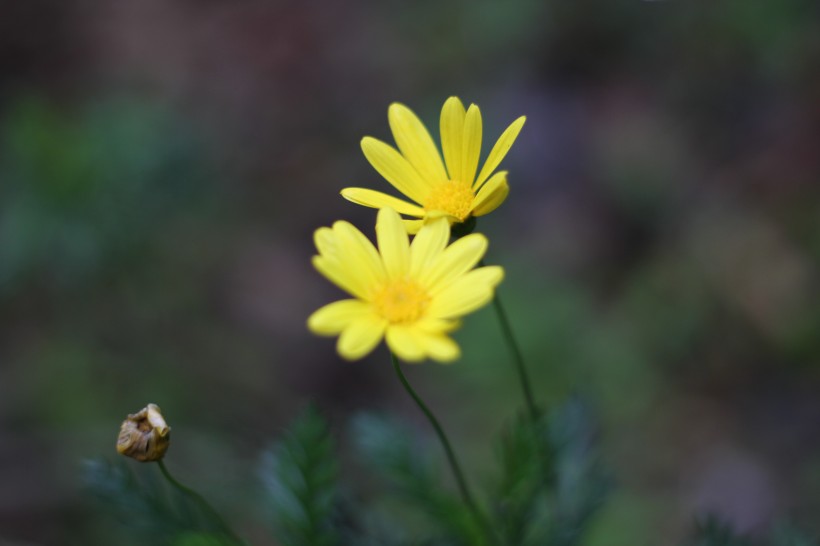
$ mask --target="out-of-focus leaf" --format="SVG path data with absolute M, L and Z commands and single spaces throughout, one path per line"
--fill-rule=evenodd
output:
M 771 546 L 818 546 L 818 542 L 816 538 L 811 538 L 800 530 L 787 524 L 779 524 L 773 530 L 770 542 Z
M 685 546 L 751 546 L 752 542 L 747 538 L 740 536 L 734 532 L 730 525 L 714 515 L 708 515 L 701 521 L 696 524 L 696 529 L 692 537 L 689 541 L 685 542 Z
M 547 450 L 548 458 L 544 466 L 552 472 L 547 501 L 547 522 L 540 538 L 535 538 L 533 544 L 545 544 L 560 546 L 579 544 L 593 517 L 605 501 L 612 486 L 610 475 L 601 461 L 597 441 L 597 426 L 591 411 L 580 398 L 574 397 L 554 410 L 546 416 Z
M 389 420 L 370 414 L 364 414 L 355 418 L 352 425 L 354 443 L 365 464 L 383 478 L 395 493 L 399 495 L 406 503 L 425 515 L 432 526 L 430 536 L 416 539 L 421 540 L 423 544 L 478 545 L 484 544 L 487 539 L 485 534 L 461 500 L 442 487 L 441 477 L 429 454 L 413 445 L 412 434 Z
M 202 506 L 188 495 L 168 486 L 159 475 L 159 471 L 149 472 L 140 480 L 130 468 L 127 460 L 113 463 L 100 459 L 88 461 L 85 468 L 85 482 L 89 491 L 99 502 L 100 507 L 117 519 L 125 531 L 124 535 L 132 538 L 134 544 L 150 544 L 160 546 L 239 546 L 238 542 L 225 535 L 220 527 L 220 522 L 214 521 L 211 513 L 204 510 Z
M 546 515 L 545 503 L 548 484 L 553 481 L 552 450 L 545 440 L 547 436 L 542 419 L 535 423 L 527 416 L 520 416 L 503 432 L 497 448 L 498 458 L 501 465 L 501 476 L 491 493 L 496 525 L 506 544 L 533 544 L 533 529 Z
M 293 423 L 282 439 L 263 455 L 260 472 L 277 539 L 285 546 L 329 546 L 343 544 L 335 525 L 339 501 L 338 470 L 334 444 L 325 421 L 316 410 L 310 408 L 297 420 Z

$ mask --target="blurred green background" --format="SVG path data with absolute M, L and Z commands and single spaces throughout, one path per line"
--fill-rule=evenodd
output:
M 385 111 L 392 100 L 408 103 L 437 135 L 439 107 L 450 94 L 482 106 L 487 144 L 520 114 L 528 123 L 505 162 L 512 190 L 507 202 L 478 226 L 492 240 L 487 260 L 508 268 L 501 290 L 543 403 L 555 403 L 576 392 L 592 400 L 601 420 L 603 452 L 618 485 L 585 541 L 591 545 L 674 544 L 687 533 L 696 514 L 712 510 L 752 535 L 785 518 L 820 533 L 820 189 L 820 5 L 814 0 L 590 0 L 313 2 L 152 0 L 103 2 L 32 0 L 4 3 L 0 30 L 0 544 L 115 544 L 118 531 L 81 492 L 82 460 L 103 455 L 112 457 L 120 420 L 150 402 L 159 403 L 175 432 L 167 462 L 181 480 L 200 489 L 257 545 L 273 544 L 249 506 L 258 489 L 254 472 L 260 452 L 311 399 L 341 431 L 351 414 L 366 409 L 399 416 L 430 443 L 430 431 L 393 376 L 384 346 L 360 363 L 345 363 L 336 356 L 333 341 L 309 336 L 304 319 L 340 293 L 310 268 L 313 229 L 345 218 L 372 235 L 374 214 L 337 196 L 343 186 L 389 187 L 364 160 L 357 143 L 364 134 L 390 140 Z M 428 363 L 405 372 L 445 422 L 473 476 L 481 476 L 492 463 L 486 439 L 521 407 L 520 394 L 493 314 L 488 308 L 467 319 L 457 335 L 465 354 L 453 367 Z

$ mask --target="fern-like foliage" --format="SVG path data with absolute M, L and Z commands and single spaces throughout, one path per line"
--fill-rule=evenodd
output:
M 264 503 L 273 525 L 276 543 L 285 546 L 580 546 L 596 512 L 606 499 L 612 483 L 598 453 L 596 425 L 590 410 L 580 399 L 575 398 L 535 418 L 523 415 L 509 423 L 495 444 L 500 469 L 486 490 L 473 489 L 477 500 L 486 499 L 488 531 L 449 483 L 449 469 L 440 468 L 441 455 L 437 445 L 419 445 L 411 432 L 389 419 L 370 414 L 360 415 L 352 421 L 351 432 L 359 471 L 364 470 L 363 478 L 342 484 L 337 448 L 326 421 L 311 407 L 291 425 L 282 438 L 263 454 L 259 472 L 264 489 Z M 89 489 L 128 530 L 117 544 L 164 546 L 243 546 L 210 507 L 198 501 L 195 493 L 170 486 L 152 466 L 94 461 L 87 464 L 86 476 Z M 786 525 L 777 526 L 768 537 L 756 539 L 740 535 L 718 517 L 710 516 L 698 522 L 691 537 L 681 546 L 820 546 L 816 540 Z M 364 504 L 352 494 L 364 484 L 375 487 Z
M 265 496 L 272 516 L 276 537 L 284 546 L 335 546 L 343 544 L 337 525 L 340 514 L 340 498 L 338 484 L 338 466 L 335 445 L 325 421 L 314 408 L 310 408 L 293 423 L 282 439 L 263 455 L 260 471 L 260 476 L 265 487 Z
M 502 433 L 496 450 L 501 469 L 500 476 L 491 493 L 494 518 L 505 544 L 514 545 L 523 545 L 534 544 L 533 529 L 546 514 L 545 504 L 549 485 L 553 482 L 552 453 L 551 446 L 545 441 L 547 437 L 543 420 L 533 421 L 527 416 L 520 416 Z
M 240 546 L 240 542 L 226 534 L 220 521 L 215 521 L 212 514 L 193 498 L 167 484 L 152 464 L 142 466 L 139 479 L 128 461 L 122 460 L 112 463 L 102 459 L 87 461 L 85 468 L 85 481 L 87 489 L 99 502 L 99 506 L 117 520 L 126 531 L 122 544 L 148 544 L 163 546 Z
M 568 546 L 580 543 L 583 533 L 592 517 L 604 501 L 610 488 L 610 479 L 599 458 L 596 439 L 596 425 L 591 413 L 580 399 L 574 398 L 549 413 L 541 415 L 535 420 L 528 416 L 519 416 L 502 434 L 497 450 L 501 473 L 491 492 L 497 529 L 501 531 L 505 544 L 519 546 Z
M 463 545 L 476 546 L 485 544 L 486 535 L 459 497 L 443 486 L 442 477 L 430 454 L 413 444 L 412 433 L 390 420 L 371 414 L 356 416 L 351 426 L 354 443 L 363 463 L 373 470 L 406 505 L 424 516 L 429 528 L 429 533 L 407 533 L 415 536 L 416 543 L 428 545 Z
M 775 527 L 771 535 L 771 546 L 818 546 L 818 540 L 815 538 L 811 538 L 800 530 L 788 524 L 780 524 Z
M 550 502 L 551 522 L 549 535 L 542 545 L 567 546 L 578 544 L 591 519 L 605 501 L 612 486 L 611 476 L 601 460 L 598 445 L 597 423 L 590 408 L 578 397 L 574 397 L 554 410 L 547 418 L 547 430 L 554 480 Z
M 685 542 L 684 546 L 818 546 L 818 542 L 792 526 L 784 524 L 776 525 L 770 534 L 768 540 L 754 540 L 749 537 L 743 536 L 736 532 L 729 523 L 710 513 L 696 523 L 695 530 L 691 539 Z
M 696 522 L 695 531 L 692 538 L 684 544 L 687 546 L 751 546 L 752 542 L 747 538 L 743 537 L 736 533 L 728 523 L 713 515 L 709 515 Z

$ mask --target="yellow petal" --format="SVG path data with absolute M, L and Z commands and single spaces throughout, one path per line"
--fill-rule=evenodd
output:
M 414 326 L 421 331 L 431 334 L 442 334 L 449 333 L 457 329 L 461 326 L 461 322 L 457 320 L 445 319 L 429 317 L 425 317 L 415 322 Z
M 478 217 L 490 213 L 503 203 L 509 193 L 509 188 L 506 177 L 507 172 L 501 171 L 492 176 L 480 189 L 473 202 L 473 207 L 472 214 Z
M 482 122 L 480 110 L 475 104 L 471 104 L 466 113 L 463 131 L 461 168 L 461 175 L 459 179 L 466 184 L 472 184 L 475 176 L 481 152 L 482 134 Z
M 408 234 L 413 235 L 417 234 L 424 225 L 424 220 L 402 220 L 403 224 Z
M 380 208 L 389 207 L 394 209 L 399 213 L 420 218 L 424 217 L 425 212 L 423 208 L 387 194 L 369 189 L 352 187 L 341 190 L 341 195 L 346 199 L 357 204 L 373 208 Z
M 444 364 L 451 363 L 460 357 L 460 347 L 451 338 L 445 335 L 426 334 L 422 334 L 417 337 L 425 353 L 432 359 Z
M 362 301 L 353 299 L 348 299 L 331 303 L 322 307 L 313 313 L 308 319 L 307 324 L 309 329 L 315 334 L 329 336 L 338 335 L 354 321 L 372 313 L 370 306 Z
M 477 190 L 499 165 L 513 144 L 517 137 L 526 120 L 526 116 L 521 116 L 512 123 L 502 134 L 492 149 L 478 177 L 472 187 Z
M 385 271 L 380 256 L 371 242 L 357 229 L 349 223 L 344 221 L 336 221 L 333 226 L 333 230 L 336 237 L 340 265 L 344 267 L 352 276 L 360 280 L 363 285 L 370 288 L 382 283 L 385 279 Z
M 348 360 L 357 360 L 369 354 L 382 339 L 387 323 L 384 319 L 372 313 L 370 313 L 352 322 L 341 334 L 337 343 L 337 350 L 342 357 Z
M 391 184 L 398 190 L 418 203 L 423 203 L 429 193 L 429 184 L 423 179 L 412 165 L 397 151 L 385 143 L 371 137 L 365 137 L 360 143 L 365 156 L 374 168 Z
M 487 304 L 492 299 L 495 287 L 503 280 L 503 269 L 499 266 L 487 266 L 469 272 L 457 279 L 433 298 L 427 310 L 428 316 L 445 319 L 459 317 L 469 313 Z
M 399 215 L 393 208 L 383 208 L 378 211 L 376 230 L 379 249 L 387 276 L 394 279 L 405 276 L 409 268 L 410 252 L 408 235 Z
M 465 110 L 463 105 L 457 97 L 449 97 L 442 108 L 440 119 L 440 132 L 443 152 L 450 179 L 458 179 L 461 173 L 463 132 L 465 116 Z
M 388 325 L 386 333 L 386 341 L 390 349 L 402 360 L 408 362 L 419 362 L 425 358 L 425 352 L 417 334 L 411 326 L 403 325 Z
M 415 277 L 420 276 L 425 269 L 429 268 L 446 246 L 450 237 L 450 230 L 448 221 L 444 218 L 440 218 L 429 222 L 423 226 L 413 240 L 410 249 L 410 276 Z
M 434 142 L 425 127 L 415 114 L 407 107 L 398 103 L 392 103 L 388 110 L 388 119 L 395 140 L 399 149 L 404 156 L 423 178 L 432 183 L 436 183 L 446 180 L 447 176 L 439 153 Z
M 368 299 L 370 292 L 369 287 L 365 285 L 362 279 L 356 277 L 336 260 L 323 256 L 313 256 L 312 261 L 313 266 L 325 277 L 340 288 L 353 295 L 363 299 Z
M 466 236 L 458 240 L 444 250 L 433 263 L 419 274 L 419 281 L 423 283 L 432 294 L 446 287 L 454 280 L 473 268 L 484 255 L 488 245 L 487 239 L 483 235 L 474 233 Z
M 332 228 L 326 227 L 321 227 L 314 232 L 314 242 L 316 247 L 320 254 L 325 255 L 332 255 L 336 253 L 335 238 Z

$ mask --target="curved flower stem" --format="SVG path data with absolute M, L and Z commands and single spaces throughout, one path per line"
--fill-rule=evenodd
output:
M 529 378 L 521 351 L 518 344 L 515 339 L 506 313 L 497 290 L 496 291 L 493 300 L 493 305 L 506 343 L 512 355 L 519 378 L 527 407 L 533 422 L 537 421 L 539 417 L 539 413 L 533 396 Z M 486 265 L 482 259 L 478 264 L 482 267 Z
M 410 385 L 403 373 L 396 355 L 391 351 L 391 358 L 394 369 L 400 381 L 405 389 L 425 415 L 435 431 L 444 449 L 464 502 L 476 520 L 485 530 L 493 543 L 497 542 L 495 535 L 490 524 L 475 502 L 470 491 L 450 443 L 438 420 Z
M 531 418 L 535 421 L 538 419 L 539 415 L 532 392 L 528 375 L 521 351 L 513 335 L 511 327 L 505 311 L 497 291 L 493 300 L 494 308 L 500 324 L 503 335 L 513 357 L 520 381 L 522 389 Z
M 200 494 L 179 482 L 172 476 L 160 458 L 157 462 L 163 475 L 171 485 L 198 503 L 204 512 L 208 514 L 221 530 L 222 533 L 230 538 L 235 544 L 240 545 L 245 544 L 234 532 L 219 514 Z

